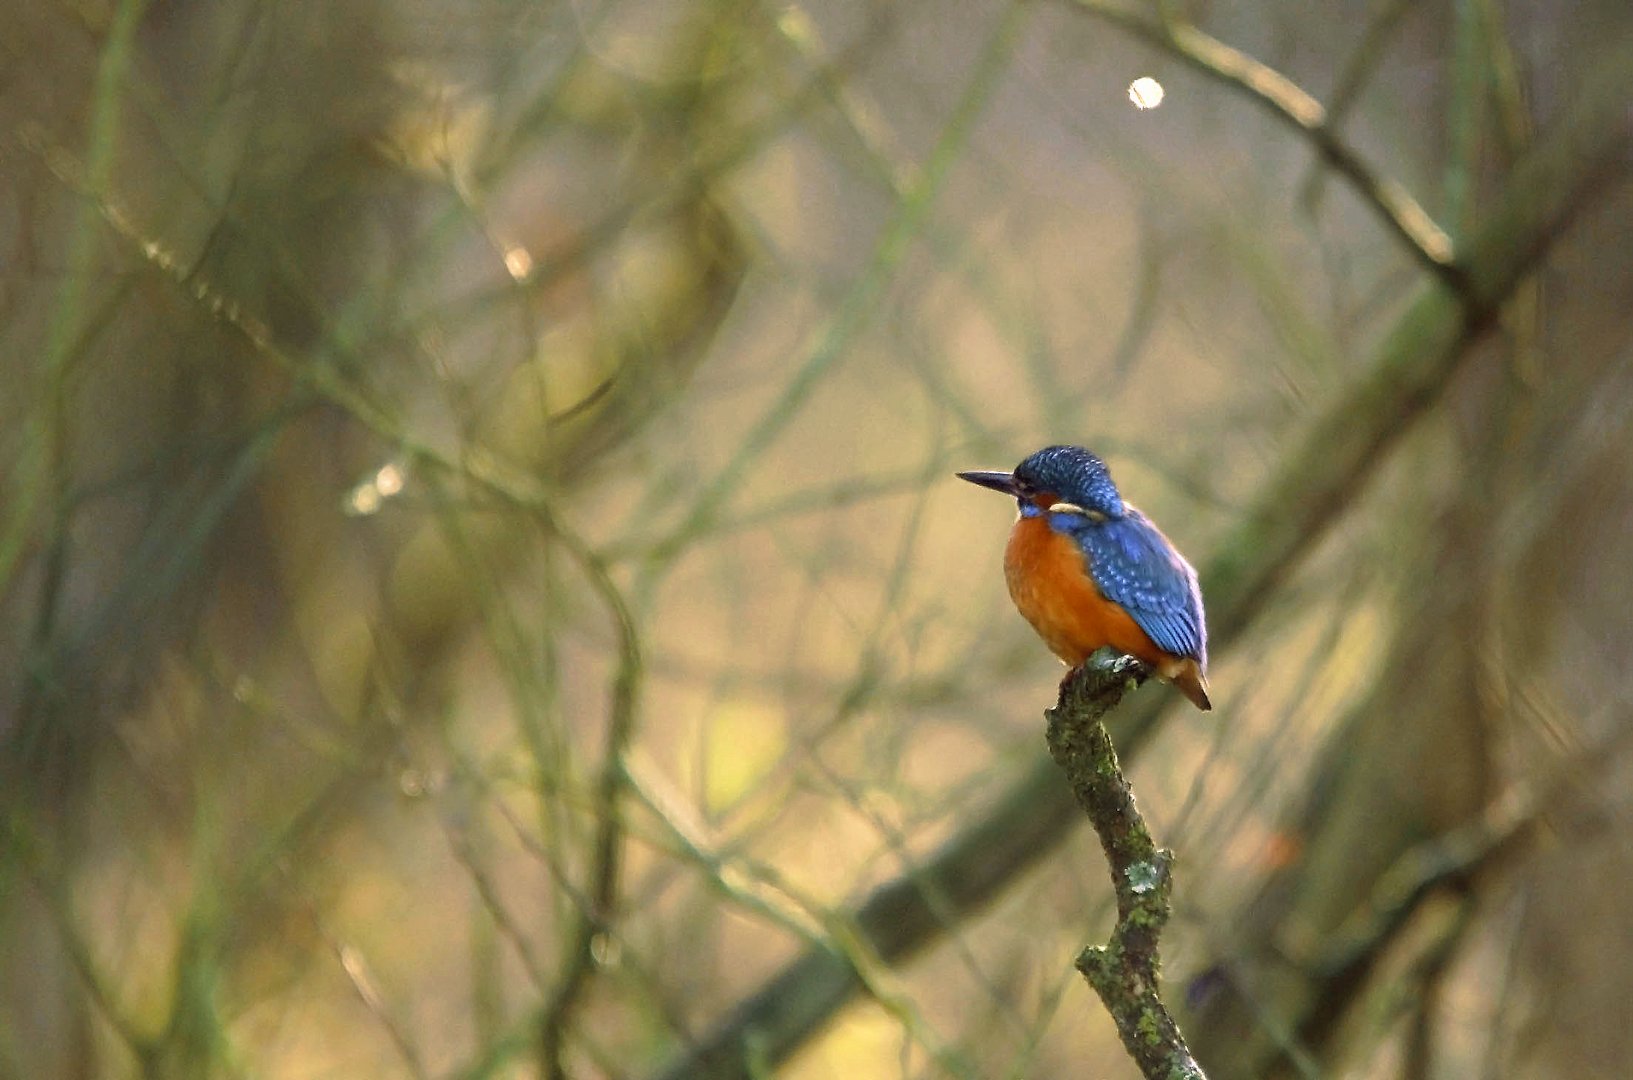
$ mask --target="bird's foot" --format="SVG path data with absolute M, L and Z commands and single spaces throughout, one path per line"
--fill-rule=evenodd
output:
M 1090 693 L 1100 689 L 1124 683 L 1141 684 L 1153 674 L 1152 668 L 1134 656 L 1122 653 L 1110 646 L 1105 646 L 1088 656 L 1082 664 L 1069 670 L 1062 679 L 1059 688 L 1062 693 L 1075 686 Z

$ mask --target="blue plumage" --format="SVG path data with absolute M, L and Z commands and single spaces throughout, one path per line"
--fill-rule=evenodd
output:
M 1158 648 L 1174 655 L 1194 658 L 1206 665 L 1206 633 L 1200 591 L 1195 571 L 1143 513 L 1123 501 L 1102 459 L 1076 446 L 1051 446 L 1029 456 L 1013 471 L 1023 509 L 1028 501 L 1026 492 L 1051 492 L 1072 509 L 1048 515 L 1051 528 L 1072 537 L 1084 552 L 1087 570 L 1102 595 L 1122 606 Z
M 1100 592 L 1123 608 L 1160 649 L 1177 656 L 1192 657 L 1206 665 L 1206 633 L 1197 574 L 1141 511 L 1125 504 L 1124 516 L 1097 521 L 1075 513 L 1050 514 L 1050 527 L 1071 536 L 1084 552 L 1086 568 Z

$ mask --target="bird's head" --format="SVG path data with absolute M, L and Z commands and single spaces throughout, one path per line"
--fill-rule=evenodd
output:
M 959 477 L 973 483 L 1015 496 L 1025 517 L 1050 511 L 1081 514 L 1096 520 L 1121 518 L 1126 513 L 1125 506 L 1104 462 L 1094 454 L 1079 446 L 1049 446 L 1028 456 L 1011 472 L 981 471 L 959 472 Z

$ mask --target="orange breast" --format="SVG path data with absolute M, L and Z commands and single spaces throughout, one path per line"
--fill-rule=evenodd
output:
M 1107 645 L 1163 670 L 1175 659 L 1157 648 L 1127 613 L 1101 595 L 1088 574 L 1083 552 L 1071 538 L 1050 529 L 1044 516 L 1020 518 L 1011 534 L 1005 556 L 1006 582 L 1015 605 L 1056 656 L 1075 667 L 1096 650 Z

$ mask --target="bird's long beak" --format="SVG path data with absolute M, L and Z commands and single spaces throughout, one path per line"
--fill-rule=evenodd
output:
M 1009 472 L 995 471 L 964 471 L 955 474 L 960 478 L 977 485 L 989 488 L 1012 496 L 1017 495 L 1013 474 Z

